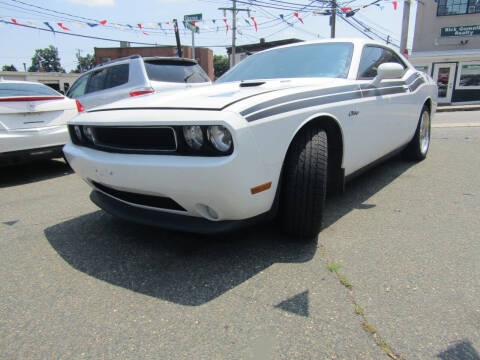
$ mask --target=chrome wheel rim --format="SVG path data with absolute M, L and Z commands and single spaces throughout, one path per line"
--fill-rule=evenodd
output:
M 421 118 L 419 139 L 420 143 L 420 150 L 422 154 L 426 154 L 427 150 L 428 151 L 430 139 L 430 117 L 428 112 L 424 111 Z

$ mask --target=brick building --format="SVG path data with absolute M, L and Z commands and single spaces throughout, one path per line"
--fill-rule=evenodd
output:
M 169 57 L 175 57 L 177 52 L 176 46 L 158 46 L 154 47 L 127 47 L 105 48 L 94 48 L 95 56 L 97 64 L 118 58 L 137 54 L 146 57 L 154 56 Z M 199 48 L 195 47 L 195 58 L 204 71 L 205 71 L 212 81 L 214 80 L 213 51 L 207 48 Z M 188 58 L 192 58 L 192 48 L 189 46 L 182 46 L 183 57 Z

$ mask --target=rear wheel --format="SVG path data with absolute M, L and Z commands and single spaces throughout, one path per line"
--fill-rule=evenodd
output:
M 422 110 L 415 134 L 413 138 L 404 151 L 404 155 L 406 159 L 414 161 L 420 161 L 426 158 L 428 151 L 430 143 L 431 125 L 431 119 L 429 110 L 427 106 L 424 106 Z
M 314 238 L 320 232 L 325 201 L 327 179 L 328 147 L 326 131 L 316 125 L 306 127 L 299 132 L 290 146 L 285 162 L 284 176 L 282 187 L 281 214 L 282 226 L 285 232 L 303 238 Z

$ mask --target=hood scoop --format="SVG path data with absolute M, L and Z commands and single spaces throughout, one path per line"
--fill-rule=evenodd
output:
M 241 87 L 252 87 L 259 86 L 265 84 L 265 81 L 243 81 L 238 85 Z

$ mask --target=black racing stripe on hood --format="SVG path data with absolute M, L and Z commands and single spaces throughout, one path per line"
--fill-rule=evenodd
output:
M 244 100 L 250 98 L 268 93 L 284 90 L 285 90 L 285 88 L 281 88 L 279 89 L 269 90 L 262 92 L 250 95 L 236 100 L 222 107 L 220 110 L 222 110 L 234 104 Z
M 312 98 L 292 103 L 289 103 L 272 108 L 262 111 L 256 113 L 245 118 L 250 122 L 282 113 L 306 108 L 331 103 L 350 100 L 362 98 L 362 91 L 355 91 L 353 92 L 349 92 L 332 95 L 321 98 Z
M 262 109 L 291 101 L 299 100 L 307 98 L 316 97 L 325 95 L 329 95 L 337 93 L 359 90 L 359 85 L 348 85 L 346 86 L 341 86 L 337 87 L 318 90 L 313 90 L 284 96 L 274 99 L 255 105 L 240 112 L 241 115 L 244 116 Z

